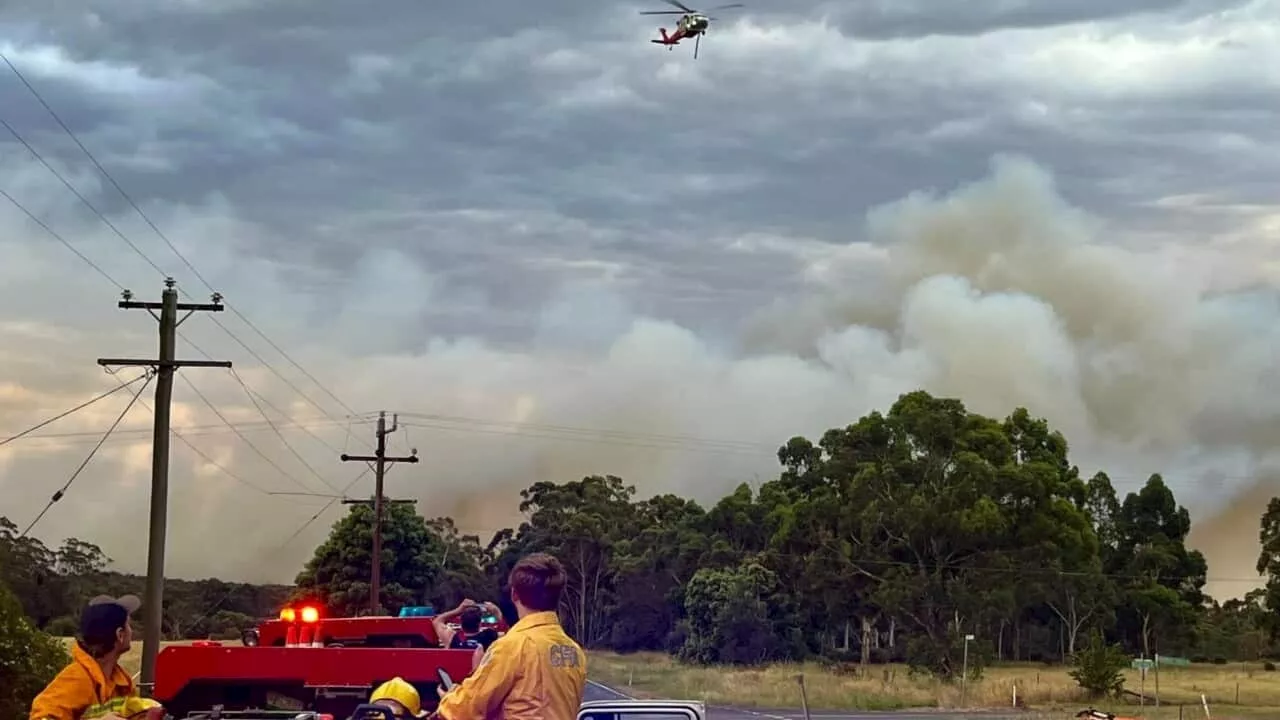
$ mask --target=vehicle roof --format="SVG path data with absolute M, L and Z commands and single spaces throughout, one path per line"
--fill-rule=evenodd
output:
M 597 707 L 606 707 L 616 705 L 624 705 L 631 708 L 640 709 L 658 709 L 675 705 L 680 706 L 696 707 L 701 710 L 705 710 L 705 703 L 701 701 L 664 699 L 660 700 L 644 700 L 624 698 L 614 698 L 616 699 L 583 701 L 579 708 L 586 709 Z

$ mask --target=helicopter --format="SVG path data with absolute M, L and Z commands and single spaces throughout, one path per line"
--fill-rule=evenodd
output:
M 652 39 L 652 43 L 666 45 L 670 51 L 682 40 L 691 37 L 695 38 L 694 59 L 698 57 L 700 37 L 707 33 L 711 19 L 701 11 L 692 9 L 677 0 L 663 0 L 668 4 L 678 9 L 676 10 L 652 11 L 642 11 L 640 15 L 681 15 L 673 32 L 669 34 L 666 28 L 658 28 L 662 39 Z M 742 3 L 734 3 L 715 7 L 710 10 L 719 10 L 732 8 L 743 7 Z

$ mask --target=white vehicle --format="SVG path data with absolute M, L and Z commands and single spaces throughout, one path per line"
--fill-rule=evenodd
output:
M 614 699 L 583 702 L 576 720 L 706 720 L 705 704 L 699 701 Z

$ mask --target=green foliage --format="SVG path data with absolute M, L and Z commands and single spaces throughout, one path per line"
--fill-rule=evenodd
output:
M 0 718 L 16 718 L 25 717 L 33 699 L 44 687 L 69 661 L 69 656 L 61 642 L 35 628 L 24 614 L 21 603 L 4 584 L 0 584 Z
M 1005 659 L 1061 661 L 1077 653 L 1077 640 L 1098 629 L 1130 651 L 1184 652 L 1217 637 L 1216 655 L 1239 657 L 1246 644 L 1226 648 L 1226 633 L 1237 639 L 1259 619 L 1244 607 L 1205 607 L 1203 558 L 1184 547 L 1190 519 L 1158 475 L 1122 500 L 1102 472 L 1085 482 L 1069 460 L 1067 439 L 1022 408 L 1000 421 L 970 412 L 958 401 L 913 391 L 888 408 L 826 432 L 817 443 L 797 436 L 778 449 L 781 473 L 755 490 L 744 484 L 707 509 L 671 494 L 642 500 L 621 478 L 604 475 L 561 483 L 538 482 L 521 492 L 522 525 L 496 534 L 487 546 L 455 539 L 404 509 L 388 522 L 403 539 L 382 559 L 389 584 L 429 597 L 452 585 L 499 598 L 502 580 L 518 557 L 532 551 L 549 551 L 561 558 L 570 577 L 560 612 L 569 631 L 584 645 L 622 650 L 665 649 L 691 661 L 744 664 L 836 654 L 856 655 L 861 663 L 896 660 L 945 679 L 956 679 L 964 666 L 965 634 L 976 638 L 968 643 L 968 665 L 975 678 L 989 662 Z M 336 611 L 360 611 L 367 593 L 368 509 L 358 508 L 341 522 L 298 581 L 305 591 L 322 595 Z M 420 561 L 443 543 L 460 550 L 441 554 L 468 562 L 441 573 Z
M 145 578 L 109 571 L 110 559 L 95 545 L 73 538 L 65 540 L 56 550 L 50 550 L 34 537 L 20 538 L 16 526 L 6 518 L 0 516 L 0 582 L 11 588 L 21 604 L 24 613 L 36 627 L 53 636 L 69 636 L 77 633 L 79 613 L 89 598 L 99 594 L 143 594 Z M 224 582 L 214 579 L 194 581 L 167 578 L 162 632 L 168 639 L 187 639 L 230 634 L 229 617 L 242 625 L 234 629 L 237 635 L 241 627 L 253 624 L 255 618 L 274 615 L 287 596 L 288 588 Z
M 382 572 L 379 604 L 384 611 L 397 612 L 401 607 L 429 601 L 448 605 L 450 596 L 483 586 L 483 575 L 478 565 L 481 554 L 476 537 L 460 537 L 451 520 L 426 521 L 408 504 L 388 503 L 384 506 L 381 568 Z M 368 505 L 353 505 L 346 516 L 335 524 L 328 539 L 321 545 L 296 579 L 295 597 L 308 597 L 324 603 L 329 614 L 336 616 L 354 616 L 368 614 L 370 601 L 369 571 L 372 554 L 373 509 Z
M 1128 657 L 1120 646 L 1106 643 L 1100 632 L 1094 631 L 1090 636 L 1090 642 L 1074 658 L 1074 669 L 1069 673 L 1076 683 L 1094 698 L 1107 696 L 1118 697 L 1122 691 L 1125 680 L 1123 672 L 1130 664 Z
M 1275 656 L 1280 604 L 1280 500 L 1273 501 L 1261 522 L 1259 571 L 1268 577 L 1266 590 L 1220 605 L 1204 597 L 1205 558 L 1186 547 L 1190 517 L 1158 474 L 1137 491 L 1120 497 L 1105 472 L 1081 479 L 1063 435 L 1019 407 L 1002 420 L 970 412 L 960 401 L 912 391 L 890 406 L 813 438 L 793 437 L 778 449 L 779 474 L 753 487 L 743 484 L 708 507 L 671 494 L 645 498 L 619 476 L 595 475 L 565 482 L 536 482 L 519 494 L 523 523 L 495 534 L 487 543 L 461 533 L 449 518 L 424 519 L 409 505 L 386 506 L 382 606 L 391 612 L 410 602 L 452 607 L 465 597 L 504 601 L 501 585 L 516 559 L 534 550 L 557 554 L 569 574 L 560 614 L 567 629 L 585 646 L 625 651 L 665 650 L 694 662 L 747 664 L 818 656 L 862 663 L 909 662 L 915 670 L 955 681 L 965 663 L 966 634 L 970 673 L 1004 660 L 1058 662 L 1089 656 L 1095 639 L 1125 652 L 1258 661 Z M 109 560 L 89 543 L 71 539 L 52 552 L 0 520 L 0 578 L 11 584 L 35 626 L 62 632 L 74 627 L 79 608 L 91 593 L 141 592 L 141 579 L 108 571 Z M 372 510 L 359 504 L 341 519 L 298 576 L 293 595 L 321 598 L 335 615 L 362 614 L 368 607 Z M 290 588 L 172 580 L 167 582 L 164 632 L 170 637 L 230 636 L 253 619 L 274 614 Z
M 759 564 L 749 563 L 730 569 L 703 569 L 695 573 L 685 590 L 684 599 L 688 622 L 688 633 L 679 652 L 682 659 L 703 664 L 755 665 L 784 656 L 781 635 L 775 618 L 771 618 L 770 600 L 777 601 L 779 590 L 777 575 Z

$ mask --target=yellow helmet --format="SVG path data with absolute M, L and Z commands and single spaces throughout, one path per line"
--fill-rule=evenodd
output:
M 415 687 L 400 677 L 395 677 L 379 686 L 370 697 L 369 701 L 371 704 L 383 700 L 392 700 L 402 706 L 411 716 L 421 718 L 428 714 L 422 711 L 420 696 Z
M 137 696 L 129 696 L 118 711 L 120 717 L 129 718 L 143 714 L 153 708 L 160 707 L 160 703 L 154 700 Z

